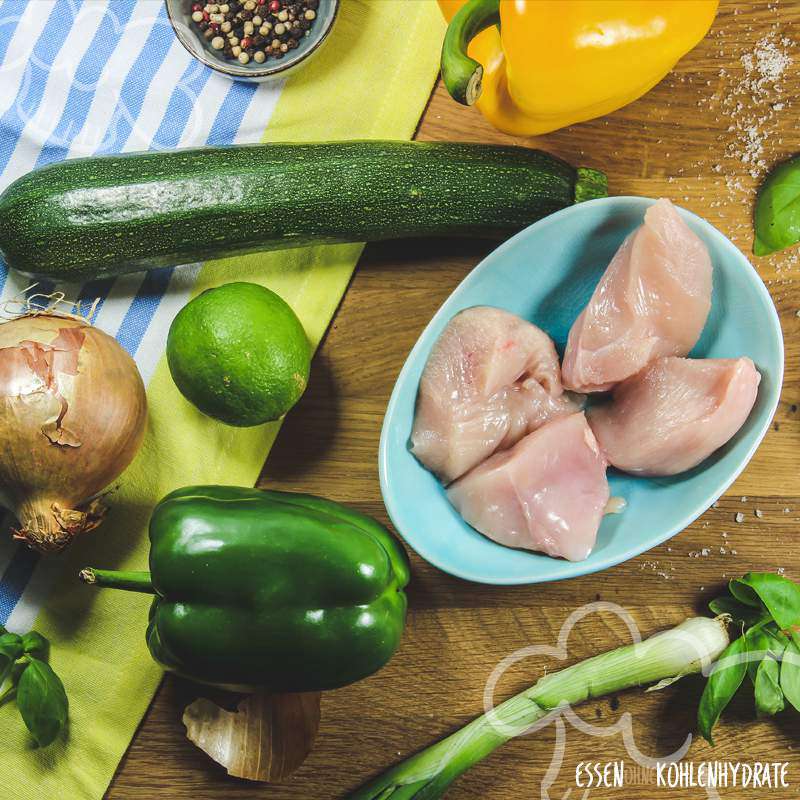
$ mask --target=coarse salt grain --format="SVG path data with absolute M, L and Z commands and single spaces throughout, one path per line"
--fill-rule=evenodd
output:
M 735 519 L 736 523 L 741 523 L 744 521 L 745 517 L 743 513 L 741 512 L 737 512 L 735 516 Z
M 775 115 L 788 105 L 783 99 L 781 82 L 792 63 L 791 49 L 795 44 L 788 36 L 778 37 L 774 29 L 757 41 L 751 49 L 738 57 L 743 71 L 738 75 L 722 69 L 718 74 L 726 84 L 722 90 L 711 98 L 721 114 L 732 122 L 726 130 L 733 135 L 727 145 L 724 157 L 740 164 L 751 178 L 758 179 L 765 173 L 768 166 L 766 148 L 775 129 Z M 736 178 L 726 175 L 726 184 L 730 194 L 752 193 L 752 188 L 744 185 Z
M 762 87 L 766 84 L 774 84 L 783 76 L 786 70 L 792 64 L 792 59 L 785 50 L 781 50 L 780 47 L 785 48 L 791 44 L 791 40 L 787 37 L 783 37 L 780 41 L 776 42 L 767 35 L 758 41 L 753 52 L 742 57 L 742 62 L 746 70 L 751 73 L 755 70 L 757 77 L 753 86 Z M 749 71 L 747 62 L 749 61 Z

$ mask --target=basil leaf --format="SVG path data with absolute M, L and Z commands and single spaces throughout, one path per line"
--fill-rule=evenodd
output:
M 762 628 L 751 628 L 745 633 L 745 637 L 747 646 L 747 670 L 751 681 L 755 684 L 758 670 L 761 662 L 770 655 L 771 640 Z
M 770 654 L 778 660 L 780 660 L 790 640 L 783 632 L 778 629 L 774 622 L 769 625 L 762 628 L 769 638 L 770 642 Z
M 14 663 L 10 672 L 9 678 L 10 678 L 12 684 L 17 684 L 20 677 L 25 668 L 29 665 L 24 661 L 19 661 Z
M 3 656 L 9 660 L 14 661 L 22 655 L 24 650 L 21 637 L 16 634 L 10 633 L 5 633 L 0 636 L 0 656 Z
M 47 639 L 36 631 L 31 631 L 22 636 L 22 645 L 25 653 L 38 655 L 42 657 L 46 657 L 49 647 L 49 643 Z
M 713 746 L 712 730 L 722 713 L 741 685 L 746 673 L 747 646 L 745 637 L 742 636 L 733 641 L 723 652 L 708 678 L 698 709 L 698 728 L 702 736 Z
M 797 711 L 800 711 L 800 648 L 795 641 L 790 641 L 787 646 L 783 654 L 780 673 L 780 682 L 781 688 L 785 697 Z
M 709 604 L 709 608 L 715 615 L 728 614 L 736 621 L 743 623 L 748 627 L 761 621 L 768 616 L 764 610 L 756 610 L 749 605 L 745 604 L 727 595 L 712 600 Z
M 754 682 L 755 692 L 755 703 L 758 716 L 770 716 L 784 710 L 784 697 L 779 680 L 780 667 L 777 661 L 771 656 L 767 656 L 758 664 L 756 677 Z
M 18 708 L 25 724 L 40 747 L 45 747 L 54 741 L 66 723 L 68 708 L 67 698 L 62 682 L 48 664 L 31 656 L 29 662 L 19 678 L 16 700 Z
M 796 643 L 800 643 L 800 586 L 794 582 L 780 575 L 772 573 L 749 573 L 740 579 L 731 581 L 730 590 L 737 598 L 748 597 L 750 592 L 756 596 L 766 608 L 780 628 L 790 632 Z
M 769 625 L 760 625 L 748 629 L 745 633 L 748 651 L 748 670 L 753 680 L 760 661 L 768 656 L 780 660 L 789 640 L 777 627 L 772 621 Z
M 755 207 L 754 218 L 755 233 L 754 248 L 755 255 L 761 256 L 792 246 L 800 241 L 800 157 L 797 156 L 781 164 L 770 173 L 760 188 Z
M 758 596 L 751 587 L 743 583 L 741 579 L 731 579 L 729 582 L 729 590 L 732 596 L 739 602 L 752 608 L 763 609 L 763 605 L 760 601 Z
M 7 656 L 0 654 L 0 685 L 1 687 L 11 670 L 11 664 L 13 663 Z

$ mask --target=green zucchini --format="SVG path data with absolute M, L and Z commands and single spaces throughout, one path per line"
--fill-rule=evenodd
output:
M 473 144 L 384 141 L 353 141 L 336 143 L 276 144 L 179 150 L 70 160 L 43 167 L 18 179 L 0 197 L 0 251 L 11 267 L 37 278 L 68 280 L 96 277 L 248 253 L 324 243 L 358 242 L 414 236 L 479 235 L 511 232 L 572 203 L 606 195 L 606 178 L 601 172 L 574 167 L 546 153 L 527 148 Z

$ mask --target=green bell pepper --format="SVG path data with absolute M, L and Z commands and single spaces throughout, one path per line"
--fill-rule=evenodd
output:
M 150 523 L 150 572 L 118 572 L 87 568 L 81 574 L 83 581 L 101 586 L 154 593 L 146 640 L 153 658 L 169 670 L 201 683 L 245 691 L 259 687 L 277 691 L 313 691 L 333 689 L 361 679 L 383 667 L 399 645 L 406 613 L 404 589 L 410 576 L 406 553 L 384 526 L 367 516 L 329 500 L 308 495 L 225 486 L 193 486 L 171 492 L 155 508 Z

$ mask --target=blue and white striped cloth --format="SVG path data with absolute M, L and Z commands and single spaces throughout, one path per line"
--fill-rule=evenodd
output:
M 234 83 L 195 61 L 175 38 L 162 0 L 0 0 L 0 191 L 29 170 L 62 159 L 97 154 L 174 148 L 206 144 L 218 145 L 260 141 L 282 90 L 282 85 Z M 168 326 L 191 292 L 199 264 L 174 270 L 167 268 L 79 285 L 36 287 L 35 292 L 63 291 L 67 298 L 89 302 L 99 297 L 94 323 L 117 339 L 135 359 L 147 384 L 162 354 Z M 41 560 L 0 529 L 0 622 L 12 630 L 28 630 L 35 620 L 59 561 L 58 557 Z M 30 280 L 0 266 L 0 304 L 23 296 Z

